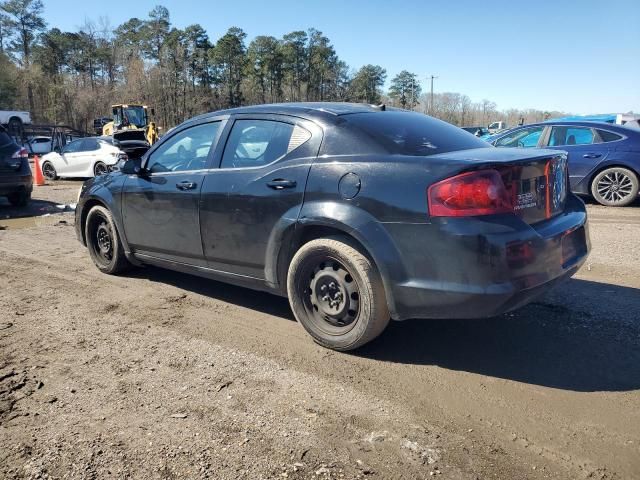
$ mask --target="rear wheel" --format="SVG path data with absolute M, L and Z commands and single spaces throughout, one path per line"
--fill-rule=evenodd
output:
M 296 318 L 317 343 L 328 348 L 344 351 L 356 349 L 377 337 L 386 327 L 389 321 L 389 316 L 383 284 L 379 273 L 373 262 L 347 237 L 329 237 L 311 241 L 301 247 L 292 260 L 288 271 L 287 288 L 291 307 Z
M 50 180 L 54 180 L 58 178 L 57 173 L 55 168 L 51 162 L 46 161 L 42 165 L 42 173 L 44 177 Z
M 11 205 L 19 207 L 26 206 L 29 202 L 31 198 L 31 194 L 25 191 L 16 192 L 11 194 L 7 197 Z
M 592 183 L 591 189 L 594 199 L 599 203 L 606 206 L 626 206 L 633 202 L 638 196 L 639 186 L 638 178 L 634 172 L 628 169 L 620 167 L 613 167 L 604 170 L 595 177 Z
M 100 206 L 95 206 L 88 212 L 85 228 L 85 237 L 90 256 L 98 269 L 105 273 L 112 274 L 118 274 L 128 269 L 131 265 L 127 259 L 112 216 L 107 208 Z
M 98 177 L 96 176 L 102 175 L 108 173 L 108 168 L 105 163 L 101 162 L 97 162 L 94 166 L 94 176 Z

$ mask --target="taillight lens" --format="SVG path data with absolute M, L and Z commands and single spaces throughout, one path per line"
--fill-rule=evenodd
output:
M 26 148 L 20 148 L 19 150 L 15 152 L 12 156 L 13 159 L 28 159 L 28 152 Z
M 461 174 L 441 181 L 430 186 L 428 190 L 428 204 L 430 217 L 454 217 L 487 215 L 514 212 L 513 203 L 499 172 L 495 170 L 482 170 Z

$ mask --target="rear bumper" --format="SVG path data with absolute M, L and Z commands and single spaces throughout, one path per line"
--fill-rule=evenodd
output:
M 8 195 L 14 193 L 24 191 L 31 193 L 33 189 L 33 178 L 30 171 L 27 172 L 23 171 L 9 172 L 0 172 L 0 196 Z
M 393 305 L 390 306 L 396 320 L 412 318 L 482 318 L 498 315 L 518 308 L 530 302 L 576 272 L 585 261 L 590 248 L 586 211 L 582 202 L 572 195 L 563 214 L 537 225 L 531 226 L 512 216 L 508 218 L 438 219 L 429 225 L 411 226 L 400 234 L 393 235 L 403 253 L 403 262 L 409 278 L 391 285 Z M 418 247 L 414 246 L 416 237 L 427 241 Z M 421 227 L 423 232 L 415 231 Z

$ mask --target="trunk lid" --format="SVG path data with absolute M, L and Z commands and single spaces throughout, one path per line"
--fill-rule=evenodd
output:
M 505 148 L 484 148 L 459 151 L 428 157 L 429 161 L 436 159 L 445 161 L 448 165 L 460 163 L 460 172 L 491 169 L 498 171 L 503 181 L 512 202 L 514 213 L 531 225 L 554 217 L 564 210 L 568 191 L 568 176 L 567 157 L 565 152 L 556 150 Z

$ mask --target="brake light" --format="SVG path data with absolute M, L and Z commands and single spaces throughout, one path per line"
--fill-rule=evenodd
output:
M 11 158 L 16 159 L 28 159 L 28 152 L 26 148 L 21 148 L 13 154 Z
M 483 170 L 460 174 L 431 185 L 428 189 L 428 205 L 430 217 L 452 217 L 475 216 L 505 213 L 510 213 L 514 211 L 513 203 L 499 172 L 495 170 Z

